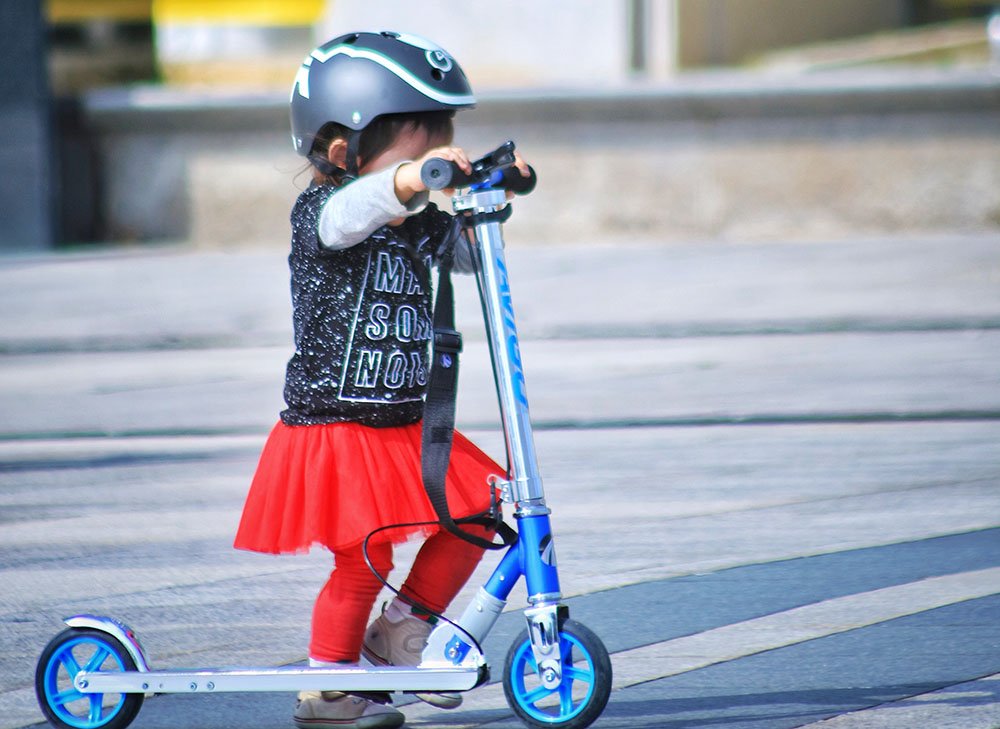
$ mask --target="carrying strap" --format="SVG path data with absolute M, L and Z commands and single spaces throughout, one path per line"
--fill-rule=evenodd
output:
M 445 484 L 453 440 L 458 377 L 459 354 L 462 348 L 461 334 L 455 330 L 453 288 L 450 275 L 454 256 L 454 246 L 462 234 L 462 220 L 456 218 L 442 246 L 439 267 L 438 290 L 436 296 L 433 315 L 434 332 L 431 367 L 424 409 L 422 429 L 422 474 L 424 487 L 442 526 L 451 533 L 481 548 L 488 549 L 501 549 L 516 540 L 516 534 L 498 517 L 485 519 L 488 525 L 494 526 L 504 541 L 498 544 L 462 530 L 450 514 L 446 496 Z M 460 522 L 485 522 L 482 514 Z

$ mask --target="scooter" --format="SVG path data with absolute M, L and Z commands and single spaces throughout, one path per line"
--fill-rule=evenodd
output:
M 146 696 L 175 693 L 338 691 L 361 693 L 468 691 L 488 681 L 489 671 L 480 644 L 493 627 L 517 581 L 524 577 L 527 591 L 526 627 L 509 649 L 502 674 L 503 691 L 514 713 L 529 727 L 579 729 L 589 726 L 604 710 L 611 691 L 612 668 L 606 647 L 589 628 L 569 618 L 568 607 L 562 603 L 550 522 L 535 451 L 504 248 L 502 223 L 510 214 L 506 191 L 530 192 L 535 178 L 523 178 L 514 167 L 513 142 L 509 142 L 474 163 L 471 177 L 446 160 L 430 159 L 422 169 L 422 178 L 429 189 L 453 188 L 452 204 L 472 248 L 496 384 L 509 465 L 506 479 L 494 484 L 496 510 L 510 504 L 517 532 L 488 581 L 482 586 L 456 622 L 441 620 L 429 637 L 420 666 L 316 668 L 293 666 L 229 669 L 153 670 L 134 631 L 114 618 L 82 614 L 65 619 L 68 628 L 54 637 L 42 651 L 35 673 L 36 694 L 44 716 L 56 729 L 124 729 L 134 720 Z M 436 333 L 434 348 L 456 353 L 461 346 Z

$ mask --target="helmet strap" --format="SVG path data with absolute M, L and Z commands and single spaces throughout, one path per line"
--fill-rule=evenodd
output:
M 346 153 L 346 172 L 343 179 L 345 183 L 355 180 L 358 176 L 358 154 L 360 146 L 361 131 L 348 131 Z
M 348 131 L 345 155 L 345 169 L 333 164 L 326 155 L 315 152 L 308 155 L 308 159 L 319 172 L 327 177 L 339 180 L 338 185 L 345 184 L 354 180 L 358 177 L 358 154 L 360 143 L 361 131 Z
M 327 177 L 337 178 L 342 176 L 346 171 L 331 163 L 326 156 L 318 153 L 313 153 L 308 156 L 308 160 L 320 173 Z

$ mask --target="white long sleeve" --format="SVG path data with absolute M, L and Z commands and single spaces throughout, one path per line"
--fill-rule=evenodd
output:
M 379 228 L 393 220 L 420 212 L 427 204 L 429 197 L 427 192 L 418 193 L 406 204 L 401 203 L 396 196 L 394 186 L 395 175 L 400 164 L 381 171 L 364 176 L 348 184 L 331 196 L 321 211 L 318 226 L 319 240 L 326 249 L 339 250 L 358 244 Z

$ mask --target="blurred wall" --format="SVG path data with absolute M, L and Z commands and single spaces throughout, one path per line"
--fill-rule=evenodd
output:
M 896 3 L 833 0 L 829 2 L 749 0 L 729 6 L 716 0 L 513 0 L 502 8 L 444 0 L 422 5 L 392 0 L 367 5 L 355 0 L 327 0 L 316 42 L 356 28 L 401 28 L 431 37 L 458 56 L 482 99 L 477 110 L 460 115 L 457 140 L 477 154 L 513 136 L 545 178 L 537 193 L 520 203 L 511 227 L 522 241 L 553 241 L 647 237 L 655 239 L 796 239 L 1000 228 L 1000 79 L 979 68 L 960 73 L 927 68 L 857 69 L 837 74 L 680 74 L 661 83 L 626 83 L 636 71 L 666 65 L 677 9 L 732 10 L 733 27 L 757 23 L 745 10 L 755 6 L 771 23 L 756 24 L 759 32 L 771 33 L 778 24 L 800 32 L 848 32 L 847 27 L 822 20 L 836 13 L 870 28 L 884 21 Z M 72 178 L 93 182 L 81 187 L 79 211 L 93 214 L 86 222 L 102 240 L 188 239 L 210 245 L 287 241 L 288 209 L 305 179 L 302 160 L 292 153 L 288 135 L 288 87 L 304 48 L 281 70 L 280 89 L 237 89 L 231 85 L 118 88 L 87 93 L 74 123 L 78 133 Z M 80 170 L 86 152 L 92 155 L 91 174 Z M 218 0 L 218 7 L 233 7 L 237 0 Z
M 498 13 L 498 6 L 445 0 L 422 5 L 405 0 L 328 0 L 326 16 L 316 29 L 323 39 L 356 29 L 382 30 L 405 29 L 436 41 L 458 58 L 475 86 L 499 86 L 580 84 L 590 86 L 619 82 L 634 75 L 660 78 L 688 68 L 740 64 L 762 52 L 810 42 L 841 38 L 905 26 L 912 16 L 911 0 L 627 0 L 549 0 L 543 3 L 521 0 L 505 2 Z
M 513 240 L 529 243 L 594 241 L 799 240 L 1000 230 L 1000 80 L 981 74 L 960 75 L 899 71 L 888 74 L 813 74 L 799 78 L 699 77 L 663 87 L 584 92 L 546 91 L 481 95 L 478 108 L 458 115 L 456 141 L 474 153 L 484 152 L 513 137 L 540 173 L 538 190 L 520 202 L 508 226 Z M 294 154 L 288 132 L 287 94 L 258 98 L 207 99 L 145 92 L 91 96 L 88 115 L 105 161 L 104 213 L 110 237 L 118 239 L 187 239 L 201 245 L 288 244 L 290 205 L 308 180 L 302 159 Z
M 800 0 L 677 0 L 677 55 L 679 67 L 739 64 L 764 51 L 818 41 L 852 36 L 903 26 L 909 17 L 907 0 L 832 0 L 823 2 Z
M 53 237 L 53 184 L 52 179 L 50 107 L 44 51 L 44 26 L 37 0 L 3 0 L 0 6 L 0 105 L 0 250 L 28 250 L 49 247 Z
M 503 86 L 581 84 L 593 85 L 619 80 L 628 71 L 627 2 L 602 0 L 508 0 L 501 4 L 446 0 L 429 3 L 417 3 L 401 0 L 328 0 L 327 13 L 318 26 L 318 35 L 325 39 L 354 30 L 405 30 L 431 39 L 449 51 L 461 64 L 474 86 Z

